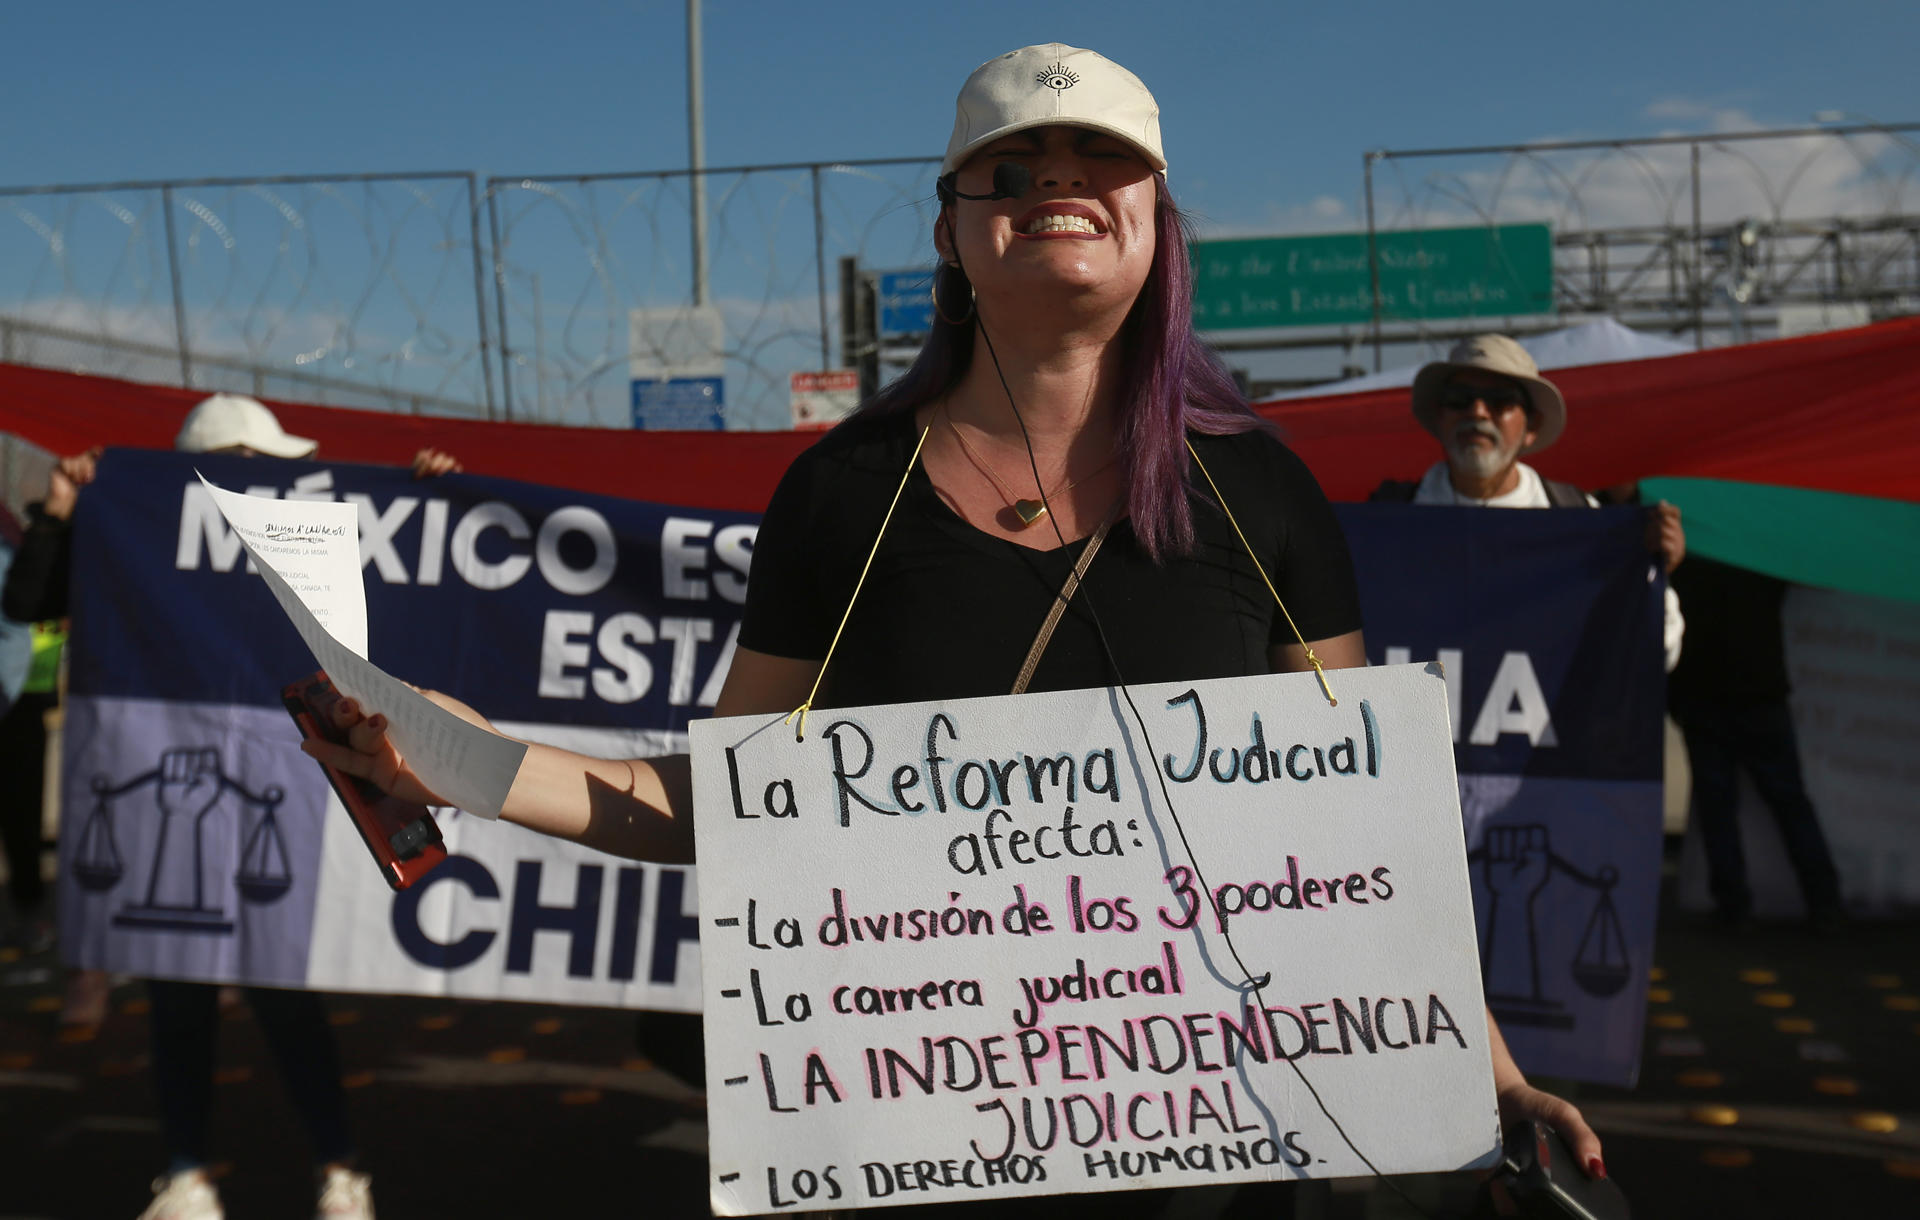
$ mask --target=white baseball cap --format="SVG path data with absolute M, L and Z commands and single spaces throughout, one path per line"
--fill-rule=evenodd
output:
M 1096 52 L 1056 43 L 1023 47 L 980 65 L 969 77 L 958 96 L 955 128 L 940 169 L 943 175 L 957 169 L 974 152 L 994 139 L 1038 126 L 1061 124 L 1098 130 L 1128 142 L 1156 171 L 1168 168 L 1162 148 L 1157 103 L 1141 81 L 1129 71 Z
M 284 458 L 304 458 L 317 450 L 317 440 L 287 434 L 269 408 L 253 398 L 237 394 L 217 393 L 197 404 L 187 416 L 175 442 L 175 450 L 190 452 L 208 452 L 242 446 L 262 454 Z

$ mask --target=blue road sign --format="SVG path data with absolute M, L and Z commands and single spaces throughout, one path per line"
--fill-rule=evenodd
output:
M 631 381 L 632 427 L 641 430 L 681 430 L 688 431 L 725 430 L 723 379 L 718 377 L 693 377 L 695 378 L 637 379 Z
M 932 274 L 930 269 L 884 272 L 877 275 L 878 325 L 881 339 L 923 334 L 932 327 L 933 309 L 930 293 Z

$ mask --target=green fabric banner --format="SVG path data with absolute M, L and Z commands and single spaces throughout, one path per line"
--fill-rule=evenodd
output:
M 1920 504 L 1775 485 L 1692 478 L 1648 478 L 1640 484 L 1644 502 L 1665 499 L 1681 507 L 1689 551 L 1800 584 L 1920 602 Z

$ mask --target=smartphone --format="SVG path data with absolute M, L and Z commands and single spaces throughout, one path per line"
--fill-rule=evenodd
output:
M 437 823 L 425 805 L 405 801 L 384 792 L 371 783 L 322 763 L 321 767 L 371 853 L 384 879 L 395 892 L 408 888 L 448 856 Z M 334 728 L 333 709 L 341 698 L 323 671 L 285 686 L 281 699 L 304 737 L 344 743 L 347 734 Z
M 1537 1121 L 1520 1121 L 1505 1127 L 1503 1161 L 1496 1174 L 1525 1216 L 1573 1220 L 1629 1220 L 1630 1210 L 1625 1195 L 1612 1179 L 1593 1179 L 1576 1163 L 1571 1149 L 1556 1129 Z

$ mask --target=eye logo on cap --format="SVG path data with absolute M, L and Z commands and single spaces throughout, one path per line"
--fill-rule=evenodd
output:
M 1056 63 L 1036 75 L 1036 83 L 1053 90 L 1057 93 L 1069 88 L 1078 82 L 1079 77 L 1060 63 Z

